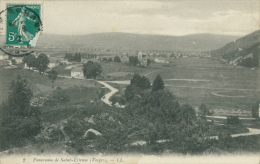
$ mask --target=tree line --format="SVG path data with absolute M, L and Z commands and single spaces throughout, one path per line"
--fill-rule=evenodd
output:
M 81 55 L 83 54 L 79 53 L 75 53 L 74 55 L 71 53 L 66 53 L 64 59 L 66 59 L 71 62 L 71 61 L 80 62 L 81 62 Z
M 23 59 L 23 63 L 24 63 L 30 68 L 28 69 L 33 68 L 34 68 L 40 71 L 38 72 L 40 73 L 44 73 L 46 69 L 47 69 L 50 62 L 50 61 L 47 55 L 45 54 L 40 54 L 37 58 L 33 55 L 31 54 L 29 55 L 24 57 Z

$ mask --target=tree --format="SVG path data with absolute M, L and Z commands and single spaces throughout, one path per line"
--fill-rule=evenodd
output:
M 188 104 L 185 104 L 181 106 L 180 111 L 178 115 L 178 118 L 179 122 L 184 121 L 185 123 L 190 125 L 190 123 L 191 125 L 193 121 L 196 120 L 196 113 L 193 107 Z
M 139 62 L 137 56 L 129 56 L 129 63 L 133 66 L 135 67 Z
M 253 58 L 247 58 L 242 60 L 240 60 L 242 61 L 238 64 L 245 67 L 254 67 L 259 66 L 255 64 L 257 63 L 254 61 L 257 61 Z
M 162 79 L 159 74 L 158 74 L 153 82 L 152 89 L 153 92 L 160 90 L 164 90 L 164 83 Z
M 29 59 L 30 55 L 26 56 L 25 56 L 22 61 L 24 62 L 22 63 L 27 63 Z
M 114 62 L 116 62 L 120 63 L 121 61 L 120 57 L 116 55 L 114 58 Z
M 142 91 L 150 89 L 151 86 L 150 81 L 149 79 L 144 76 L 140 76 L 139 74 L 134 74 L 133 78 L 131 79 L 130 86 L 129 84 L 126 88 L 124 97 L 125 97 L 127 101 L 129 101 L 133 99 L 135 95 L 139 95 Z
M 40 113 L 39 109 L 30 105 L 31 100 L 33 95 L 33 93 L 26 79 L 22 79 L 18 74 L 16 81 L 12 81 L 9 87 L 10 92 L 9 93 L 7 102 L 2 105 L 0 109 L 1 114 L 0 115 L 0 149 L 7 149 L 12 146 L 21 146 L 25 143 L 24 140 L 29 140 L 34 136 L 40 133 L 41 128 L 41 124 Z
M 238 116 L 228 116 L 227 119 L 227 124 L 236 125 L 242 124 L 241 123 Z
M 203 116 L 203 117 L 207 115 L 212 115 L 213 113 L 213 111 L 210 111 L 206 106 L 204 103 L 202 103 L 199 108 L 199 115 Z
M 30 106 L 30 101 L 33 95 L 33 93 L 28 84 L 27 80 L 21 78 L 20 75 L 18 75 L 16 81 L 13 80 L 10 85 L 9 88 L 10 92 L 8 98 L 8 105 L 14 108 L 11 108 L 15 110 L 15 115 L 19 114 L 20 115 L 25 115 L 23 114 L 26 107 Z
M 145 139 L 148 144 L 152 145 L 156 144 L 156 140 L 157 141 L 159 136 L 158 135 L 157 129 L 151 122 L 148 126 L 148 129 L 146 130 Z
M 28 61 L 27 60 L 27 65 L 29 68 L 30 70 L 30 67 L 36 67 L 36 57 L 34 55 L 30 55 Z
M 155 118 L 159 119 L 162 122 L 176 122 L 177 120 L 176 121 L 177 116 L 180 111 L 180 106 L 174 95 L 169 91 L 165 90 L 160 90 L 156 92 L 147 92 L 142 95 L 142 97 L 143 103 L 142 101 L 143 108 L 147 109 L 149 111 L 149 115 L 150 115 L 152 119 Z
M 74 58 L 73 56 L 73 61 L 80 62 L 81 62 L 81 54 L 79 53 L 75 53 Z
M 99 150 L 104 151 L 104 150 L 110 152 L 108 153 L 115 152 L 122 152 L 125 148 L 125 146 L 128 142 L 128 132 L 126 127 L 123 126 L 119 126 L 117 127 L 105 130 L 104 131 L 101 137 L 98 137 L 97 142 L 96 141 L 97 145 L 96 146 Z
M 230 134 L 231 133 L 224 132 L 220 132 L 218 136 L 219 141 L 218 146 L 219 147 L 223 149 L 226 149 L 232 147 L 233 143 L 233 140 Z
M 113 62 L 113 59 L 112 58 L 108 58 L 108 62 Z
M 18 64 L 17 63 L 15 59 L 11 59 L 11 61 L 12 65 Z
M 105 62 L 108 62 L 107 58 L 103 58 L 104 63 Z
M 27 64 L 27 65 L 29 68 L 30 70 L 30 67 L 35 67 L 36 65 L 36 57 L 34 55 L 30 54 L 30 55 L 24 57 L 23 59 L 23 63 Z
M 245 67 L 258 67 L 259 65 L 259 59 L 260 51 L 258 47 L 259 47 L 260 43 L 257 43 L 248 48 L 243 49 L 243 51 L 240 51 L 239 54 L 241 56 L 245 56 L 251 53 L 254 55 L 252 57 L 248 57 L 244 59 L 241 60 L 238 64 Z M 234 55 L 236 55 L 235 53 Z M 229 54 L 228 56 L 230 56 Z
M 110 97 L 109 101 L 111 101 L 113 106 L 114 105 L 117 103 L 120 105 L 125 105 L 125 101 L 124 97 L 123 97 L 120 95 L 112 95 L 114 96 Z
M 66 53 L 65 55 L 65 59 L 68 59 L 68 61 L 72 61 L 73 59 L 73 57 L 71 53 Z
M 208 112 L 206 105 L 203 103 L 202 103 L 199 108 L 199 114 L 202 116 L 206 116 Z
M 48 73 L 49 80 L 50 78 L 52 81 L 52 83 L 55 81 L 58 75 L 58 73 L 54 70 L 53 69 L 49 72 Z
M 151 62 L 152 62 L 151 59 L 147 59 L 147 66 L 150 66 Z
M 128 85 L 126 88 L 124 97 L 125 97 L 126 100 L 129 101 L 133 99 L 136 94 L 140 93 L 140 92 L 139 88 L 132 85 Z
M 12 58 L 12 56 L 10 55 L 8 55 L 8 60 L 11 60 Z
M 88 79 L 92 78 L 96 79 L 96 77 L 100 75 L 102 71 L 102 68 L 100 64 L 98 63 L 96 63 L 92 61 L 88 61 L 87 63 L 83 64 L 83 69 L 84 77 Z
M 44 73 L 46 69 L 47 69 L 50 62 L 46 54 L 41 54 L 37 57 L 36 62 L 36 69 L 39 70 L 39 73 Z
M 259 66 L 259 62 L 260 52 L 259 48 L 256 48 L 253 52 L 254 65 L 255 67 Z
M 252 105 L 252 108 L 251 113 L 253 118 L 258 119 L 259 119 L 259 101 L 256 102 L 256 103 Z
M 133 78 L 131 80 L 130 84 L 135 86 L 140 87 L 140 88 L 145 90 L 146 89 L 150 89 L 151 86 L 150 81 L 149 79 L 144 76 L 140 76 L 139 74 L 134 74 Z

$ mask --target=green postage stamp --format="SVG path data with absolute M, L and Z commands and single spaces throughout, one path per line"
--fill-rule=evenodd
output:
M 7 4 L 6 25 L 6 46 L 9 47 L 35 47 L 37 41 L 42 27 L 41 16 L 41 5 L 39 4 Z

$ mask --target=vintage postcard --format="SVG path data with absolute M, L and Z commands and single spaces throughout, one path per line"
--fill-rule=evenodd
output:
M 260 32 L 260 0 L 224 0 L 150 1 L 146 0 L 136 1 L 98 1 L 84 0 L 66 1 L 56 0 L 28 1 L 1 0 L 0 5 L 0 164 L 27 164 L 53 163 L 76 164 L 126 164 L 219 163 L 232 163 L 259 164 L 260 140 Z

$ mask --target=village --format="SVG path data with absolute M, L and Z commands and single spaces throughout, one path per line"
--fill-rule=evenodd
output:
M 66 77 L 77 78 L 84 78 L 83 71 L 83 64 L 89 61 L 98 62 L 98 63 L 102 62 L 107 63 L 116 62 L 114 60 L 115 56 L 119 56 L 120 62 L 121 63 L 129 64 L 129 56 L 136 56 L 138 60 L 137 66 L 142 67 L 147 67 L 150 63 L 169 64 L 171 60 L 181 58 L 196 57 L 194 58 L 204 57 L 209 58 L 212 56 L 206 55 L 182 55 L 185 53 L 177 52 L 179 53 L 168 51 L 168 53 L 150 53 L 146 52 L 146 53 L 139 51 L 135 53 L 131 53 L 129 54 L 123 51 L 122 52 L 108 53 L 104 53 L 102 49 L 97 52 L 93 51 L 94 52 L 85 52 L 79 53 L 81 57 L 79 61 L 72 61 L 66 58 L 66 54 L 71 54 L 73 57 L 77 52 L 74 53 L 70 52 L 66 52 L 62 53 L 58 51 L 50 52 L 46 50 L 46 54 L 49 59 L 48 69 L 45 71 L 48 72 L 56 67 L 61 66 L 67 71 Z M 9 56 L 2 51 L 0 55 L 1 65 L 7 66 L 4 68 L 22 68 L 27 69 L 29 68 L 26 63 L 22 62 L 24 57 L 13 57 Z M 30 54 L 37 58 L 41 53 L 45 53 L 40 51 L 39 52 L 35 51 Z M 59 75 L 59 77 L 64 77 L 66 76 Z M 69 75 L 68 70 L 71 70 L 70 74 Z M 10 51 L 8 52 L 12 53 L 15 51 Z M 17 51 L 20 48 L 16 48 Z

